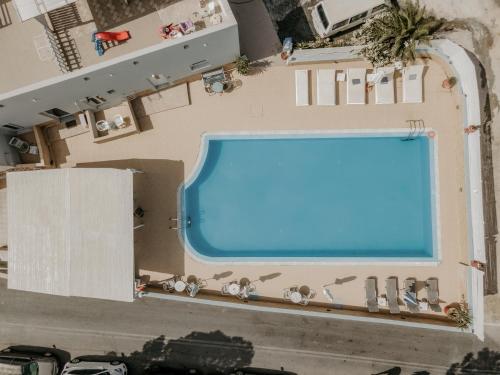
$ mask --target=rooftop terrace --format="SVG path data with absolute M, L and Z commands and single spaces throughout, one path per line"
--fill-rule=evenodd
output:
M 97 0 L 76 0 L 76 2 L 29 20 L 22 22 L 19 17 L 12 1 L 0 1 L 0 44 L 4 52 L 0 61 L 0 71 L 5 73 L 0 80 L 0 93 L 6 92 L 99 63 L 111 60 L 135 51 L 167 41 L 163 40 L 159 31 L 161 26 L 178 23 L 189 20 L 193 21 L 194 33 L 223 21 L 224 11 L 216 0 L 214 10 L 209 10 L 208 0 L 154 0 L 132 1 L 114 0 L 105 2 Z M 105 54 L 99 57 L 91 40 L 92 33 L 98 31 L 122 31 L 129 30 L 131 39 L 121 42 L 104 42 Z

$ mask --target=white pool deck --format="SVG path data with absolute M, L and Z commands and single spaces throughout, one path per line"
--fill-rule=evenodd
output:
M 418 280 L 418 298 L 425 298 L 423 283 L 429 277 L 438 277 L 441 306 L 470 297 L 470 267 L 464 266 L 470 262 L 469 244 L 471 240 L 467 217 L 468 187 L 465 171 L 465 141 L 464 126 L 467 122 L 463 96 L 459 84 L 451 90 L 441 88 L 442 80 L 455 74 L 444 60 L 433 54 L 432 59 L 419 60 L 427 66 L 424 72 L 424 102 L 420 104 L 403 104 L 401 74 L 396 74 L 396 104 L 375 105 L 374 89 L 368 92 L 366 105 L 346 105 L 346 82 L 338 82 L 337 91 L 338 104 L 331 107 L 317 106 L 315 95 L 315 76 L 317 68 L 333 68 L 339 71 L 352 67 L 371 67 L 363 61 L 306 63 L 295 66 L 288 66 L 276 63 L 263 72 L 245 77 L 234 74 L 234 78 L 241 81 L 241 86 L 226 94 L 210 96 L 205 92 L 199 78 L 189 82 L 190 105 L 137 118 L 145 132 L 101 144 L 93 144 L 88 133 L 61 140 L 53 140 L 50 145 L 60 167 L 101 165 L 123 167 L 130 166 L 142 169 L 146 172 L 135 185 L 137 200 L 146 211 L 144 228 L 136 231 L 136 271 L 154 283 L 173 275 L 191 275 L 208 280 L 208 290 L 220 290 L 223 283 L 244 278 L 255 280 L 259 295 L 272 298 L 281 298 L 283 288 L 295 285 L 305 285 L 318 291 L 314 302 L 329 303 L 321 291 L 323 285 L 329 284 L 337 305 L 360 307 L 365 305 L 364 281 L 368 277 L 377 277 L 379 295 L 384 293 L 385 278 L 398 277 L 400 289 L 405 278 L 414 277 Z M 195 167 L 204 133 L 263 131 L 309 131 L 392 130 L 406 127 L 406 120 L 423 119 L 427 128 L 431 128 L 437 133 L 438 155 L 437 177 L 438 181 L 441 260 L 436 264 L 410 264 L 390 263 L 374 265 L 366 264 L 209 264 L 194 258 L 184 250 L 176 231 L 169 230 L 169 217 L 177 216 L 177 189 L 192 172 Z M 311 69 L 310 90 L 312 105 L 305 107 L 295 106 L 294 69 Z

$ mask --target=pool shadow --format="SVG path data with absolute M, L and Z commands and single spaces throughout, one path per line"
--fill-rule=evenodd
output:
M 182 161 L 147 159 L 126 159 L 76 164 L 80 168 L 115 168 L 122 169 L 131 168 L 145 172 L 134 174 L 134 209 L 141 206 L 145 215 L 139 220 L 144 226 L 134 231 L 135 257 L 136 274 L 149 276 L 149 281 L 157 281 L 151 273 L 175 274 L 180 275 L 185 274 L 184 259 L 184 249 L 178 238 L 177 230 L 169 230 L 169 226 L 173 225 L 169 218 L 177 216 L 177 195 L 178 187 L 184 182 L 184 165 Z

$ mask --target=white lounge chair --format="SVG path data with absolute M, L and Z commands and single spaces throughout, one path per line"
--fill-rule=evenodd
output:
M 419 302 L 417 298 L 416 284 L 416 280 L 413 278 L 409 278 L 405 280 L 404 285 L 404 289 L 405 293 L 403 299 L 409 311 L 413 313 L 418 313 L 419 311 Z
M 375 82 L 375 94 L 376 104 L 392 104 L 395 102 L 394 83 L 394 67 L 387 67 L 383 68 L 377 68 L 377 79 Z
M 326 106 L 331 106 L 336 105 L 336 69 L 317 69 L 317 80 L 316 84 L 317 88 L 317 105 Z
M 352 68 L 347 70 L 347 104 L 366 104 L 366 68 Z
M 400 313 L 399 305 L 398 302 L 398 298 L 397 279 L 392 277 L 387 279 L 386 280 L 386 295 L 389 308 L 391 314 L 396 314 Z
M 365 281 L 365 285 L 366 301 L 369 313 L 370 312 L 378 312 L 379 310 L 377 298 L 377 291 L 376 284 L 377 280 L 374 278 L 367 278 Z
M 295 73 L 296 97 L 296 106 L 306 106 L 310 105 L 309 86 L 309 70 L 296 70 Z
M 403 103 L 423 103 L 423 75 L 424 65 L 414 65 L 403 68 Z

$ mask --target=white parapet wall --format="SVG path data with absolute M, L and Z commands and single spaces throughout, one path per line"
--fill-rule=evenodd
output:
M 464 119 L 463 128 L 482 125 L 482 115 L 479 86 L 478 82 L 479 73 L 469 52 L 459 45 L 447 39 L 432 40 L 430 45 L 422 45 L 418 47 L 418 52 L 436 55 L 445 60 L 454 72 L 462 91 L 464 103 Z M 465 134 L 465 165 L 467 192 L 467 206 L 469 233 L 469 259 L 486 262 L 485 249 L 483 205 L 481 165 L 480 131 Z M 334 61 L 350 61 L 363 58 L 358 54 L 360 46 L 317 49 L 295 50 L 286 63 L 290 65 L 295 64 Z M 484 273 L 472 267 L 468 273 L 468 303 L 472 310 L 473 322 L 472 331 L 479 339 L 484 340 Z

